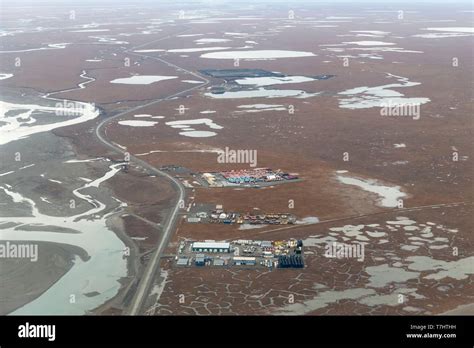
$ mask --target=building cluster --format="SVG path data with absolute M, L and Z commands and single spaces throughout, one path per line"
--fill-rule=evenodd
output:
M 284 173 L 280 170 L 273 171 L 272 169 L 268 168 L 254 168 L 256 169 L 251 169 L 233 170 L 220 173 L 228 182 L 240 184 L 244 183 L 259 182 L 269 182 L 283 180 L 287 180 L 296 179 L 297 176 Z
M 199 212 L 188 217 L 187 222 L 195 223 L 197 222 L 210 223 L 233 224 L 267 225 L 281 225 L 294 224 L 296 221 L 296 217 L 289 213 L 264 213 L 254 214 L 246 213 L 244 214 L 236 212 L 227 212 L 222 209 L 216 209 L 209 212 Z
M 303 254 L 303 243 L 301 240 L 291 239 L 287 241 L 269 241 L 247 240 L 240 240 L 229 242 L 219 241 L 221 242 L 209 241 L 181 242 L 178 249 L 178 254 L 176 257 L 176 265 L 182 266 L 256 266 L 272 268 L 300 268 L 304 267 Z
M 281 183 L 298 179 L 298 175 L 284 172 L 279 169 L 277 170 L 273 170 L 269 168 L 255 168 L 253 169 L 244 169 L 219 172 L 207 172 L 201 174 L 202 179 L 211 187 L 240 186 L 256 186 L 264 184 L 270 184 Z

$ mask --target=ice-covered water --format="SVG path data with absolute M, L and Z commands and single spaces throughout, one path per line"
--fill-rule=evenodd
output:
M 386 42 L 380 41 L 354 41 L 350 42 L 343 42 L 344 44 L 349 45 L 368 46 L 388 46 L 395 45 L 395 43 Z
M 393 88 L 405 88 L 420 85 L 420 82 L 412 82 L 407 78 L 391 74 L 387 74 L 388 77 L 397 79 L 399 83 L 395 83 L 373 87 L 368 87 L 366 86 L 349 89 L 339 93 L 340 96 L 348 96 L 339 98 L 339 108 L 357 109 L 361 109 L 377 107 L 392 106 L 421 105 L 429 102 L 430 98 L 420 97 L 407 97 Z
M 0 73 L 0 80 L 4 80 L 12 77 L 15 75 L 8 73 Z
M 280 50 L 243 50 L 241 51 L 228 51 L 208 53 L 201 55 L 201 58 L 214 59 L 226 59 L 259 60 L 274 59 L 285 58 L 289 58 L 308 57 L 315 56 L 315 54 L 311 52 L 300 51 Z
M 167 52 L 174 53 L 190 53 L 197 52 L 210 51 L 214 51 L 230 49 L 232 47 L 200 47 L 196 48 L 187 48 L 171 49 L 167 50 Z
M 316 96 L 321 93 L 309 93 L 305 91 L 301 90 L 289 90 L 271 89 L 260 88 L 253 90 L 231 91 L 227 91 L 221 94 L 205 93 L 205 96 L 216 99 L 229 99 L 252 98 L 278 98 L 282 97 L 303 98 L 308 98 Z
M 194 119 L 184 120 L 172 121 L 166 122 L 167 125 L 172 126 L 180 125 L 181 126 L 198 125 L 203 124 L 207 126 L 212 129 L 222 129 L 223 127 L 219 125 L 212 120 L 207 118 L 203 118 L 199 119 Z
M 255 77 L 240 79 L 235 80 L 235 82 L 241 85 L 252 85 L 260 87 L 281 84 L 299 83 L 315 81 L 315 79 L 310 77 L 302 76 L 288 76 L 284 77 Z
M 135 75 L 130 77 L 124 78 L 118 78 L 110 81 L 110 83 L 117 84 L 123 84 L 144 85 L 151 84 L 156 82 L 179 78 L 177 77 L 179 76 L 170 76 L 150 75 Z
M 433 27 L 427 28 L 424 30 L 437 31 L 449 32 L 466 33 L 474 33 L 474 27 L 470 26 L 472 27 Z
M 464 37 L 468 37 L 474 35 L 474 27 L 432 27 L 428 28 L 421 29 L 427 31 L 433 31 L 435 32 L 412 35 L 413 37 L 424 38 L 434 39 L 443 38 Z
M 381 198 L 379 198 L 378 202 L 381 206 L 388 207 L 398 207 L 398 200 L 406 196 L 405 192 L 402 192 L 400 186 L 386 186 L 379 183 L 375 180 L 369 179 L 360 179 L 341 175 L 337 175 L 337 179 L 344 184 L 356 186 L 366 191 L 377 194 Z
M 275 111 L 286 111 L 287 109 L 284 105 L 276 104 L 251 104 L 247 105 L 241 105 L 237 107 L 240 109 L 244 109 L 236 111 L 236 113 L 254 113 L 258 112 Z
M 156 121 L 152 121 L 134 120 L 121 120 L 123 121 L 119 121 L 118 124 L 126 126 L 137 127 L 150 127 L 155 125 L 159 123 Z
M 45 47 L 34 48 L 28 49 L 16 50 L 0 51 L 0 53 L 19 53 L 30 52 L 46 50 L 57 49 L 63 49 L 67 47 L 71 43 L 58 43 L 56 44 L 49 44 Z
M 14 315 L 57 314 L 84 314 L 100 305 L 117 294 L 120 287 L 119 280 L 127 275 L 127 262 L 124 256 L 125 245 L 107 225 L 106 220 L 113 212 L 104 214 L 105 204 L 92 197 L 93 192 L 105 181 L 111 178 L 120 170 L 121 164 L 113 164 L 103 176 L 89 182 L 73 191 L 75 196 L 91 205 L 90 210 L 70 216 L 59 217 L 46 215 L 40 212 L 34 201 L 9 188 L 5 185 L 0 186 L 0 190 L 9 197 L 13 204 L 26 204 L 30 209 L 30 216 L 16 217 L 0 217 L 1 222 L 15 222 L 15 227 L 3 228 L 0 232 L 0 240 L 29 241 L 38 241 L 58 243 L 76 246 L 84 250 L 87 254 L 87 259 L 82 259 L 77 256 L 71 269 L 45 292 L 34 300 L 13 312 Z M 74 233 L 59 232 L 50 232 L 43 228 L 51 225 L 51 230 L 61 228 L 74 231 Z M 75 295 L 75 303 L 70 302 L 71 295 Z M 22 231 L 21 226 L 28 226 L 28 231 Z M 86 296 L 91 293 L 98 293 L 94 296 Z
M 205 131 L 187 130 L 179 133 L 179 134 L 183 136 L 192 137 L 211 137 L 217 135 L 217 132 Z
M 31 135 L 52 130 L 61 127 L 82 123 L 96 118 L 99 114 L 99 110 L 92 104 L 80 102 L 68 103 L 59 103 L 58 106 L 45 106 L 34 104 L 20 104 L 0 101 L 0 145 L 28 137 Z M 54 117 L 56 122 L 37 124 L 38 119 L 45 116 Z
M 191 127 L 192 126 L 200 125 L 204 125 L 211 129 L 223 129 L 223 127 L 219 125 L 212 120 L 207 118 L 199 118 L 201 119 L 180 120 L 176 121 L 172 121 L 166 122 L 168 126 L 182 130 L 179 134 L 183 136 L 196 138 L 199 137 L 212 137 L 218 134 L 212 131 L 205 131 L 197 130 Z
M 216 38 L 202 38 L 200 39 L 194 40 L 195 43 L 200 44 L 216 43 L 227 42 L 231 41 L 230 39 Z
M 109 29 L 81 29 L 83 30 L 79 30 L 69 31 L 73 33 L 96 32 L 107 32 L 111 30 Z

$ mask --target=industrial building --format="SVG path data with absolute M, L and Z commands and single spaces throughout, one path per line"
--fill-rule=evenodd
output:
M 226 242 L 194 242 L 192 246 L 192 251 L 195 252 L 201 252 L 220 253 L 229 253 L 230 251 L 230 243 Z
M 178 259 L 177 264 L 179 266 L 188 266 L 189 264 L 189 258 L 187 257 L 182 257 Z
M 199 212 L 195 215 L 199 218 L 207 218 L 208 216 L 209 215 L 205 212 Z
M 213 265 L 216 266 L 223 266 L 225 265 L 225 261 L 222 259 L 214 259 L 213 261 Z
M 209 240 L 199 241 L 181 241 L 178 248 L 178 254 L 175 259 L 178 266 L 217 267 L 236 267 L 240 266 L 248 268 L 264 267 L 269 269 L 288 268 L 304 268 L 303 241 L 292 238 L 288 240 L 235 240 L 230 242 Z
M 278 267 L 281 268 L 303 268 L 304 266 L 304 262 L 302 256 L 293 254 L 294 255 L 280 255 L 278 258 Z
M 200 174 L 203 184 L 212 187 L 224 187 L 247 186 L 245 187 L 253 186 L 257 187 L 273 185 L 274 184 L 295 181 L 299 180 L 298 174 L 294 173 L 293 174 L 284 172 L 280 169 L 276 170 L 272 170 L 271 168 L 255 168 L 251 169 L 245 169 L 217 172 L 205 172 Z
M 256 258 L 254 257 L 237 257 L 237 256 L 233 258 L 235 266 L 236 265 L 252 265 L 252 266 L 256 265 Z
M 204 266 L 205 264 L 205 255 L 203 254 L 197 254 L 195 260 L 195 265 L 198 266 Z

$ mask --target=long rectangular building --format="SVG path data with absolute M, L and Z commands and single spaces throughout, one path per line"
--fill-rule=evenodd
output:
M 256 265 L 256 258 L 254 257 L 235 257 L 233 258 L 235 265 Z
M 207 252 L 222 253 L 226 253 L 230 252 L 230 243 L 226 242 L 194 242 L 192 247 L 192 251 L 195 252 Z

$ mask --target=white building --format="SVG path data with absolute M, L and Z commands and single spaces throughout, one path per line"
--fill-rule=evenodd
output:
M 235 257 L 233 258 L 235 265 L 256 265 L 256 258 L 254 257 Z
M 230 252 L 230 243 L 226 242 L 194 242 L 192 246 L 192 251 L 195 252 L 205 252 L 222 253 L 226 253 Z

